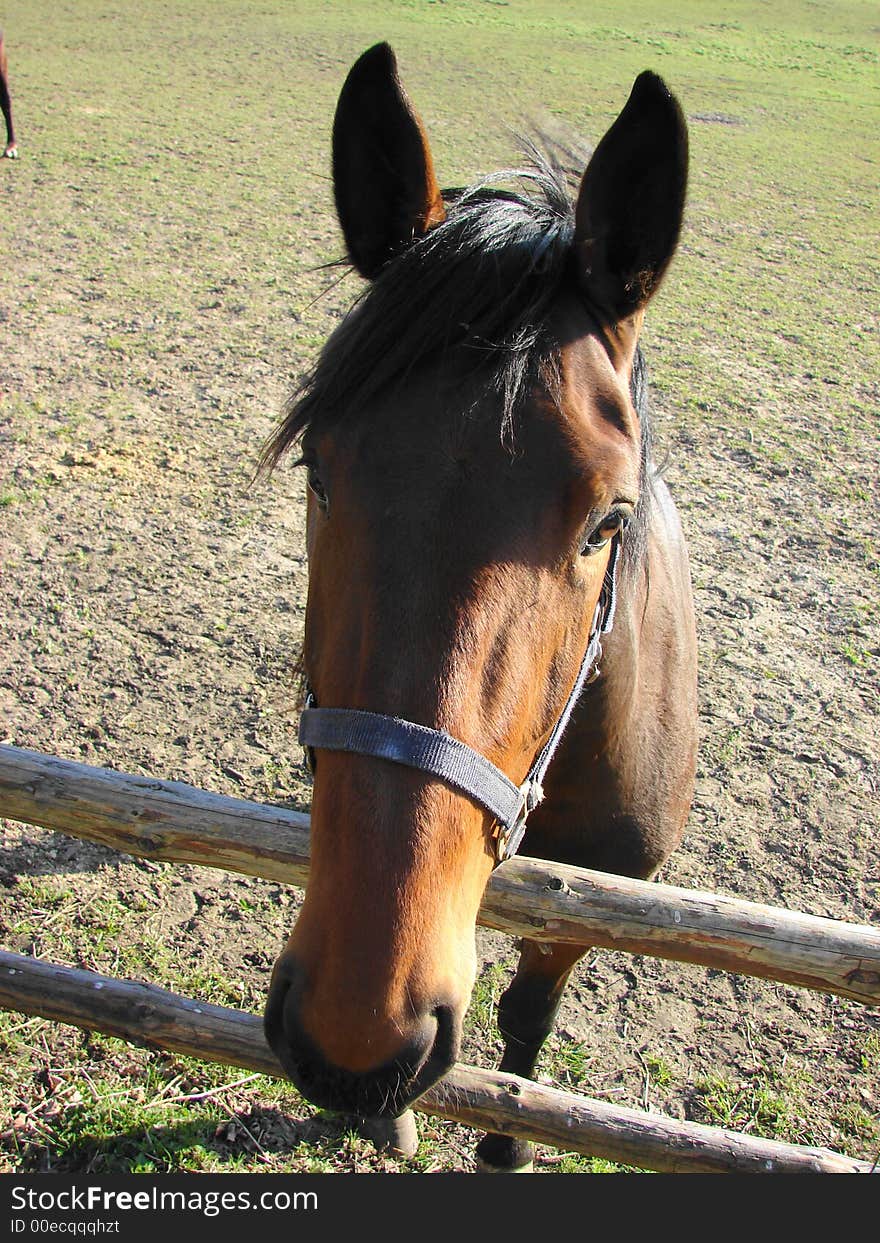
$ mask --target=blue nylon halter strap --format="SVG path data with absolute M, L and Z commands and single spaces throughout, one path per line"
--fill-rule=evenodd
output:
M 299 741 L 310 752 L 323 749 L 362 754 L 395 762 L 432 775 L 465 795 L 489 812 L 497 821 L 496 856 L 499 863 L 515 855 L 522 840 L 528 815 L 543 800 L 543 779 L 584 686 L 598 676 L 602 637 L 612 630 L 616 605 L 616 581 L 621 539 L 619 535 L 614 538 L 611 554 L 585 654 L 569 697 L 549 737 L 519 787 L 482 754 L 447 733 L 392 716 L 359 710 L 315 707 L 311 692 L 300 718 Z

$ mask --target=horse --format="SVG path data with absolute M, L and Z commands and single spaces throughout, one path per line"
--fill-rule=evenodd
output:
M 5 122 L 7 135 L 7 140 L 3 156 L 12 159 L 17 158 L 18 154 L 13 125 L 11 101 L 8 82 L 8 65 L 2 30 L 0 32 L 0 104 Z
M 476 971 L 476 917 L 491 870 L 513 852 L 639 878 L 652 878 L 682 838 L 692 799 L 696 748 L 696 634 L 687 550 L 674 502 L 653 461 L 645 365 L 638 339 L 643 318 L 678 246 L 687 185 L 689 136 L 680 106 L 660 78 L 646 70 L 590 159 L 573 196 L 563 160 L 533 141 L 522 175 L 441 192 L 425 128 L 400 80 L 393 50 L 379 43 L 355 61 L 340 93 L 331 135 L 335 205 L 350 264 L 368 283 L 290 399 L 261 456 L 269 472 L 294 445 L 307 476 L 308 595 L 301 663 L 304 697 L 299 737 L 314 769 L 310 875 L 297 922 L 273 969 L 264 1016 L 265 1036 L 291 1080 L 315 1105 L 366 1119 L 396 1119 L 455 1063 Z M 581 947 L 525 941 L 498 1011 L 504 1071 L 531 1078 Z M 480 1170 L 520 1171 L 531 1167 L 531 1144 L 490 1133 L 476 1147 Z

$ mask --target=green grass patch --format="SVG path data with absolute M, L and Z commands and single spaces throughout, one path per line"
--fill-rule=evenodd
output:
M 761 1078 L 743 1083 L 736 1083 L 723 1076 L 710 1076 L 697 1082 L 695 1086 L 704 1120 L 720 1127 L 749 1132 L 771 1138 L 780 1139 L 787 1135 L 791 1109 L 785 1094 L 773 1078 Z

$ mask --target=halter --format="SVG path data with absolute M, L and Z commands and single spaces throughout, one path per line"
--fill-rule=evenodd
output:
M 583 688 L 598 677 L 602 638 L 612 630 L 616 605 L 616 581 L 621 539 L 619 534 L 614 537 L 609 562 L 594 615 L 589 640 L 575 683 L 548 739 L 531 766 L 523 783 L 519 787 L 487 758 L 450 734 L 395 717 L 361 710 L 315 707 L 314 695 L 308 690 L 305 708 L 300 717 L 299 736 L 314 773 L 314 751 L 322 749 L 343 751 L 385 759 L 428 773 L 461 792 L 492 815 L 497 822 L 496 861 L 503 862 L 516 854 L 524 834 L 528 815 L 544 798 L 543 779 Z

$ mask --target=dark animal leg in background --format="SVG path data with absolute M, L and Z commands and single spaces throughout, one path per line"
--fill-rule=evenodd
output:
M 570 945 L 540 945 L 523 940 L 517 972 L 499 1004 L 499 1028 L 505 1040 L 505 1051 L 498 1069 L 526 1078 L 532 1078 L 541 1048 L 552 1029 L 567 981 L 572 969 L 585 952 L 583 948 Z M 512 1172 L 529 1168 L 534 1157 L 534 1146 L 527 1141 L 499 1134 L 487 1134 L 478 1144 L 477 1155 L 480 1168 L 487 1172 Z
M 7 141 L 3 156 L 14 159 L 17 155 L 17 151 L 13 128 L 11 99 L 8 87 L 8 80 L 7 63 L 2 33 L 0 31 L 0 106 L 5 122 L 7 134 Z

